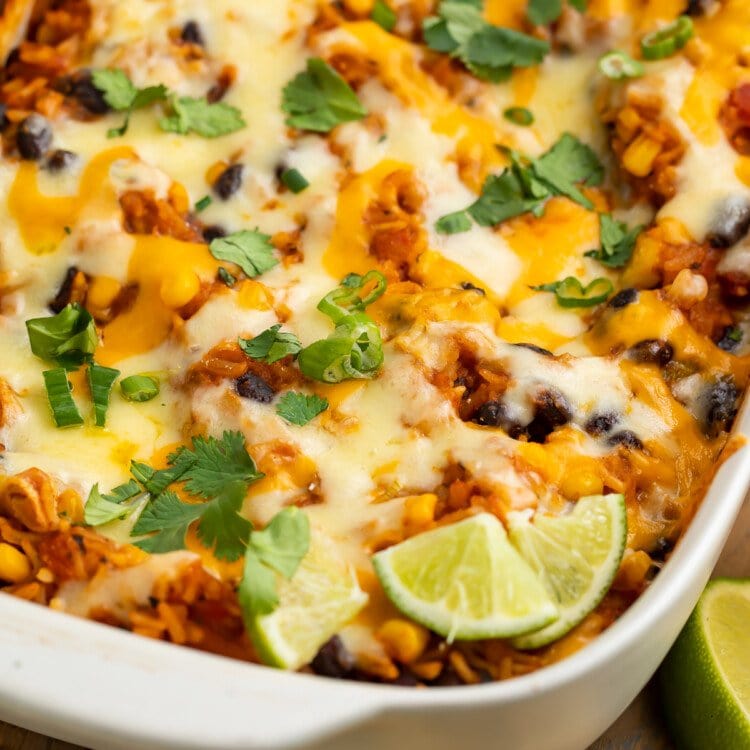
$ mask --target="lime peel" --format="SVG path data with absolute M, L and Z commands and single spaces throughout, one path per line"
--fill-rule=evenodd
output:
M 511 644 L 518 649 L 536 649 L 559 639 L 584 619 L 600 602 L 609 589 L 618 570 L 625 550 L 627 531 L 627 518 L 624 496 L 620 494 L 586 496 L 579 499 L 571 513 L 560 516 L 535 515 L 532 523 L 526 514 L 518 513 L 509 515 L 510 540 L 540 578 L 559 612 L 559 618 L 540 630 L 514 639 Z

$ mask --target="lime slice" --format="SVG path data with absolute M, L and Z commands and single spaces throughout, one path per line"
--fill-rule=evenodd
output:
M 291 580 L 278 578 L 279 605 L 271 614 L 247 618 L 246 623 L 249 635 L 262 660 L 269 665 L 294 670 L 310 662 L 321 647 L 364 607 L 369 597 L 360 588 L 353 570 L 333 555 L 327 538 L 315 535 L 313 545 Z
M 459 522 L 420 534 L 376 554 L 373 558 L 374 567 L 387 595 L 398 609 L 416 621 L 449 639 L 467 640 L 506 637 L 538 629 L 557 618 L 556 608 L 532 570 L 511 545 L 501 522 L 491 514 L 483 513 Z
M 664 712 L 679 750 L 738 750 L 750 747 L 750 580 L 717 579 L 709 584 L 662 666 L 659 676 Z
M 541 647 L 561 637 L 576 625 L 597 606 L 609 588 L 619 567 L 625 548 L 627 525 L 624 497 L 618 494 L 583 497 L 579 500 L 570 514 L 559 516 L 535 515 L 533 522 L 521 513 L 509 514 L 509 535 L 512 543 L 538 575 L 559 611 L 559 618 L 541 630 L 515 639 L 512 645 L 520 649 L 532 649 Z

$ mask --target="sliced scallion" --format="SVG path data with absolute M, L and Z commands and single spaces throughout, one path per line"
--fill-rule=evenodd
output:
M 553 292 L 559 305 L 565 308 L 582 308 L 593 307 L 606 301 L 613 291 L 613 284 L 609 279 L 602 277 L 592 280 L 585 288 L 577 278 L 570 276 L 562 280 L 532 287 L 531 288 L 537 291 Z
M 504 118 L 518 126 L 530 126 L 534 121 L 533 113 L 529 109 L 522 107 L 510 107 L 504 110 Z
M 694 34 L 694 28 L 692 20 L 689 16 L 683 15 L 663 28 L 645 35 L 641 41 L 641 50 L 644 58 L 648 60 L 656 60 L 668 57 L 683 48 L 687 42 Z
M 611 51 L 600 58 L 598 64 L 600 72 L 607 77 L 613 80 L 620 80 L 628 78 L 636 78 L 641 76 L 645 73 L 645 68 L 642 62 L 634 59 L 622 51 Z
M 111 390 L 115 381 L 120 374 L 119 370 L 102 366 L 92 362 L 88 369 L 88 380 L 94 406 L 95 426 L 104 427 L 106 422 L 106 415 L 109 404 Z
M 83 425 L 83 419 L 72 396 L 72 391 L 66 370 L 62 367 L 42 372 L 48 399 L 57 428 Z
M 159 394 L 160 390 L 159 380 L 155 377 L 150 375 L 143 375 L 139 374 L 126 377 L 120 381 L 120 386 L 122 394 L 127 400 L 135 402 L 145 402 L 151 400 Z
M 296 168 L 290 168 L 283 171 L 280 178 L 282 183 L 293 193 L 297 194 L 305 190 L 309 185 L 308 181 Z

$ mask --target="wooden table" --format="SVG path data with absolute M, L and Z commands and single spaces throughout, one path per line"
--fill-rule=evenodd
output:
M 659 715 L 658 697 L 652 682 L 644 690 L 611 728 L 591 746 L 588 750 L 673 750 Z M 750 500 L 748 498 L 716 570 L 714 575 L 729 576 L 750 576 Z M 76 746 L 46 737 L 0 722 L 0 750 L 81 750 Z

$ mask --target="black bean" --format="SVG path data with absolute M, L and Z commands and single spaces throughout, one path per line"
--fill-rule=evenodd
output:
M 226 236 L 227 234 L 226 230 L 222 227 L 218 225 L 211 225 L 204 227 L 202 233 L 203 239 L 208 243 L 212 242 L 215 239 L 221 238 Z
M 6 128 L 9 123 L 6 112 L 7 112 L 7 108 L 5 104 L 0 103 L 0 133 Z
M 354 660 L 351 654 L 346 648 L 341 639 L 338 635 L 333 635 L 320 649 L 314 658 L 311 663 L 311 667 L 314 672 L 319 675 L 335 678 L 346 678 L 351 672 L 354 666 Z
M 276 393 L 272 387 L 261 377 L 251 372 L 249 372 L 237 379 L 235 385 L 237 393 L 244 398 L 248 398 L 263 403 L 270 403 L 273 399 Z
M 585 424 L 584 428 L 587 433 L 596 437 L 600 436 L 611 431 L 619 421 L 619 416 L 612 412 L 593 415 Z
M 531 442 L 543 443 L 549 434 L 557 428 L 569 422 L 573 414 L 571 406 L 563 394 L 555 388 L 550 387 L 539 391 L 534 398 L 535 414 L 531 423 L 525 428 Z
M 446 666 L 442 671 L 438 678 L 429 684 L 435 687 L 452 687 L 464 684 L 456 672 L 450 666 Z
M 48 170 L 53 172 L 57 172 L 65 170 L 72 166 L 77 161 L 77 155 L 70 151 L 62 149 L 56 149 L 47 158 L 45 165 Z
M 478 293 L 483 296 L 486 296 L 486 291 L 482 288 L 477 286 L 470 282 L 465 281 L 460 283 L 460 287 L 464 290 L 474 291 Z
M 503 405 L 497 401 L 488 401 L 479 407 L 473 416 L 471 421 L 483 426 L 500 427 L 506 416 Z
M 709 431 L 714 434 L 722 430 L 728 430 L 737 412 L 738 389 L 732 380 L 726 377 L 721 377 L 708 387 L 703 396 L 706 408 L 706 426 Z
M 205 41 L 199 25 L 195 20 L 190 20 L 183 26 L 180 37 L 183 42 L 205 46 Z
M 82 71 L 70 80 L 69 87 L 69 95 L 76 99 L 80 105 L 89 112 L 93 114 L 105 114 L 111 109 L 107 103 L 102 92 L 94 85 L 90 71 Z
M 402 668 L 397 678 L 389 684 L 408 687 L 417 687 L 420 683 L 414 674 L 404 668 Z
M 550 351 L 542 347 L 535 345 L 531 343 L 522 342 L 513 344 L 513 346 L 524 348 L 545 356 L 554 357 L 554 354 Z
M 47 152 L 52 140 L 52 131 L 49 122 L 39 114 L 34 113 L 26 117 L 20 124 L 16 136 L 16 142 L 20 155 L 26 160 L 38 160 Z
M 651 558 L 656 561 L 661 562 L 665 560 L 667 555 L 674 549 L 675 541 L 663 536 L 657 539 L 652 550 L 649 551 Z
M 612 446 L 622 445 L 623 446 L 632 449 L 642 449 L 643 447 L 642 441 L 631 430 L 622 430 L 612 435 L 608 438 L 607 443 Z
M 731 197 L 723 202 L 713 220 L 707 239 L 714 248 L 728 248 L 740 241 L 750 230 L 750 203 L 743 198 Z
M 638 362 L 653 363 L 663 367 L 665 366 L 672 360 L 674 352 L 673 348 L 668 342 L 661 339 L 647 339 L 639 342 L 632 347 L 629 351 L 631 358 Z
M 717 346 L 723 350 L 729 352 L 735 352 L 742 342 L 743 336 L 742 329 L 736 326 L 726 326 L 723 331 L 721 337 L 717 342 Z
M 617 293 L 615 296 L 610 299 L 608 306 L 614 309 L 620 309 L 636 301 L 638 297 L 638 290 L 631 288 L 626 288 Z
M 238 191 L 242 184 L 242 179 L 244 168 L 242 164 L 233 164 L 225 169 L 213 184 L 213 189 L 218 196 L 223 200 L 228 200 L 232 195 Z
M 714 0 L 688 0 L 685 12 L 687 15 L 694 16 L 701 16 L 707 13 L 714 3 Z
M 58 291 L 52 301 L 48 304 L 48 308 L 54 313 L 59 313 L 70 302 L 72 286 L 78 271 L 78 267 L 72 266 L 67 269 L 66 274 Z

